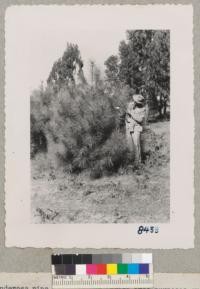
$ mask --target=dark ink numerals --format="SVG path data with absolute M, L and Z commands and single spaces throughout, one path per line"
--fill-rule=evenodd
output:
M 147 233 L 145 234 L 150 233 L 152 233 L 150 234 L 155 233 L 155 234 L 159 233 L 159 227 L 157 226 L 139 226 L 137 232 L 137 234 L 141 235 L 142 234 Z

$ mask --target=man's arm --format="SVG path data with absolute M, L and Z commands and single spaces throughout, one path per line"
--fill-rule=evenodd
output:
M 128 124 L 131 120 L 132 118 L 133 120 L 132 113 L 133 115 L 133 110 L 135 107 L 135 102 L 130 102 L 127 107 L 126 114 L 126 118 L 125 119 L 127 123 L 128 121 Z

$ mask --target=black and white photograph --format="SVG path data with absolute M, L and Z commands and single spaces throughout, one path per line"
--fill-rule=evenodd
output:
M 166 30 L 146 30 L 128 29 L 121 33 L 104 30 L 98 32 L 78 30 L 74 33 L 73 29 L 66 34 L 64 26 L 59 36 L 65 39 L 65 45 L 49 42 L 51 31 L 46 31 L 47 35 L 39 45 L 52 45 L 61 51 L 60 57 L 53 62 L 49 64 L 50 70 L 47 78 L 31 92 L 30 100 L 31 124 L 31 179 L 32 191 L 31 200 L 33 221 L 41 223 L 121 223 L 148 222 L 168 222 L 170 209 L 169 178 L 170 148 L 170 32 Z M 41 58 L 38 70 L 44 65 Z
M 188 223 L 192 224 L 193 193 L 193 136 L 192 23 L 192 10 L 172 5 L 165 6 L 98 5 L 54 6 L 38 5 L 8 8 L 6 16 L 6 109 L 7 195 L 8 213 L 15 193 L 15 208 L 12 216 L 8 214 L 8 225 L 11 219 L 22 227 L 23 222 L 32 229 L 31 237 L 35 230 L 40 230 L 41 234 L 57 234 L 62 226 L 67 226 L 68 235 L 73 236 L 79 232 L 78 228 L 87 228 L 84 234 L 90 236 L 89 230 L 101 228 L 96 237 L 104 231 L 108 239 L 111 234 L 119 234 L 119 227 L 122 236 L 132 235 L 130 239 L 126 237 L 128 247 L 133 241 L 133 235 L 143 235 L 149 233 L 152 239 L 161 238 L 165 239 L 166 229 L 172 231 L 175 237 L 184 215 Z M 187 23 L 175 21 L 179 14 L 181 19 L 187 18 Z M 14 235 L 13 225 L 7 226 Z M 144 240 L 138 244 L 146 247 Z M 187 209 L 179 204 L 187 204 Z M 154 246 L 161 244 L 155 241 Z M 41 237 L 42 245 L 45 239 Z

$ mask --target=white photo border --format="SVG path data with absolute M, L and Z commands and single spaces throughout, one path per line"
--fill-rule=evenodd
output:
M 5 69 L 6 73 L 5 88 L 5 111 L 6 119 L 5 126 L 6 180 L 5 184 L 6 200 L 6 224 L 5 231 L 7 247 L 30 247 L 79 248 L 142 248 L 161 249 L 182 248 L 186 249 L 194 247 L 194 93 L 193 80 L 194 76 L 193 69 L 193 5 L 168 5 L 163 5 L 77 5 L 73 6 L 61 5 L 47 6 L 43 5 L 33 6 L 11 6 L 6 10 L 5 23 L 5 60 L 6 64 Z M 29 54 L 27 50 L 21 51 L 23 43 L 18 42 L 16 31 L 18 23 L 14 21 L 16 15 L 23 15 L 31 13 L 32 9 L 41 9 L 59 14 L 60 9 L 71 9 L 72 13 L 93 13 L 98 10 L 98 16 L 103 22 L 103 15 L 112 17 L 117 28 L 122 26 L 126 29 L 170 29 L 171 85 L 171 92 L 170 99 L 171 109 L 170 132 L 170 223 L 162 224 L 76 224 L 30 224 L 30 196 L 31 192 L 30 167 L 30 101 L 28 88 L 24 89 L 24 84 L 28 79 L 28 74 L 21 70 L 25 67 L 15 67 L 15 57 L 23 57 L 24 63 L 29 63 Z M 153 225 L 159 227 L 159 233 L 138 235 L 137 230 L 140 225 Z M 28 26 L 24 25 L 24 29 L 17 32 L 27 34 Z M 126 16 L 120 22 L 118 17 L 122 14 Z M 89 16 L 87 21 L 85 25 L 89 25 Z

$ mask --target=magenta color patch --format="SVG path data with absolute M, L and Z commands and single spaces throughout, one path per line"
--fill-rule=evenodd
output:
M 88 275 L 97 274 L 97 265 L 95 264 L 87 264 L 86 267 L 86 272 Z

